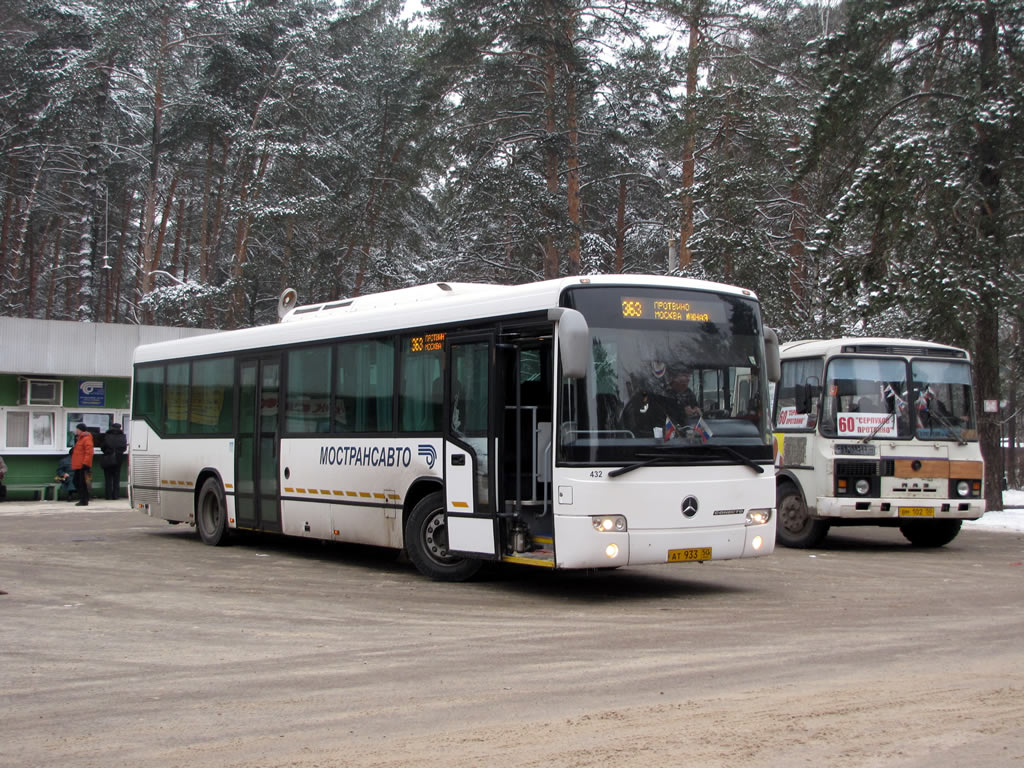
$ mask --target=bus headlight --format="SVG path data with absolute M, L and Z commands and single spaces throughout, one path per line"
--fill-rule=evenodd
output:
M 772 508 L 759 508 L 749 510 L 746 514 L 746 523 L 748 526 L 753 525 L 763 525 L 767 523 L 771 520 L 772 512 Z
M 608 545 L 605 551 L 606 555 L 609 559 L 613 559 L 618 556 L 619 548 L 617 544 L 613 543 Z
M 965 480 L 960 480 L 956 485 L 956 491 L 959 497 L 968 497 L 971 492 L 971 487 L 969 482 Z
M 855 489 L 857 494 L 862 496 L 866 495 L 870 492 L 871 488 L 870 482 L 867 479 L 861 478 L 856 481 L 855 485 Z
M 595 530 L 602 532 L 626 532 L 628 528 L 626 518 L 620 515 L 607 515 L 605 516 L 592 516 L 592 523 Z

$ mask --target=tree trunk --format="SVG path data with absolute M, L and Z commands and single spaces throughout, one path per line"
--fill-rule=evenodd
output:
M 151 141 L 150 167 L 144 201 L 141 234 L 141 253 L 140 264 L 142 271 L 141 278 L 140 295 L 144 295 L 152 291 L 155 284 L 155 276 L 151 273 L 156 267 L 153 252 L 155 245 L 153 241 L 157 203 L 160 162 L 160 145 L 162 133 L 162 115 L 164 98 L 163 89 L 163 58 L 167 49 L 169 17 L 165 16 L 162 24 L 157 66 L 154 83 L 154 99 Z M 147 311 L 145 315 L 146 322 L 151 322 L 151 312 Z
M 80 289 L 80 300 L 77 319 L 81 322 L 92 322 L 96 316 L 95 277 L 100 217 L 100 168 L 103 150 L 103 131 L 110 88 L 110 72 L 111 63 L 98 66 L 98 79 L 93 96 L 94 111 L 87 118 L 93 122 L 85 154 L 83 172 L 83 195 L 79 234 L 78 261 L 78 277 Z
M 124 282 L 125 249 L 128 244 L 128 226 L 131 213 L 131 204 L 135 197 L 132 189 L 126 187 L 124 198 L 121 203 L 121 235 L 118 239 L 118 249 L 114 256 L 114 269 L 111 273 L 111 279 L 114 284 L 114 301 L 113 312 L 109 312 L 114 322 L 126 315 L 121 305 L 122 297 L 122 290 Z
M 616 233 L 615 260 L 613 271 L 617 274 L 622 274 L 624 267 L 624 258 L 626 227 L 627 184 L 625 176 L 621 176 L 619 180 Z
M 1002 242 L 999 216 L 1000 208 L 1000 181 L 1001 147 L 992 127 L 979 122 L 976 128 L 978 133 L 976 150 L 979 186 L 982 197 L 979 216 L 980 245 L 992 285 L 998 284 L 1001 278 Z M 982 287 L 975 326 L 975 369 L 979 401 L 1000 400 L 999 305 L 996 296 Z M 979 410 L 979 441 L 985 461 L 985 497 L 988 510 L 1002 510 L 1003 453 L 1000 443 L 1000 424 L 998 412 L 987 414 L 982 406 Z M 978 13 L 980 28 L 979 51 L 979 81 L 982 100 L 997 98 L 998 78 L 995 71 L 997 51 L 997 30 L 994 12 L 986 3 Z
M 791 296 L 796 304 L 802 303 L 806 293 L 807 262 L 806 251 L 806 199 L 800 179 L 794 176 L 791 185 L 790 198 L 791 210 L 789 228 L 789 249 L 790 265 L 789 280 Z M 793 150 L 799 149 L 800 137 L 795 134 L 790 145 Z
M 15 213 L 15 182 L 17 175 L 17 159 L 12 156 L 9 160 L 9 166 L 8 177 L 9 181 L 8 190 L 5 198 L 3 220 L 0 229 L 0 290 L 3 290 L 6 280 L 6 272 L 8 260 L 8 252 L 10 232 Z
M 686 136 L 682 161 L 682 186 L 679 249 L 679 267 L 683 268 L 691 264 L 693 256 L 690 242 L 694 232 L 694 209 L 693 190 L 695 178 L 695 153 L 697 125 L 695 102 L 697 92 L 700 32 L 699 28 L 703 6 L 702 1 L 696 0 L 693 5 L 688 21 L 689 25 L 689 33 L 686 78 L 686 103 L 685 124 Z
M 545 137 L 544 148 L 546 189 L 550 200 L 554 200 L 559 189 L 558 170 L 558 156 L 556 140 L 557 126 L 555 114 L 557 69 L 556 65 L 557 57 L 554 34 L 550 34 L 548 42 L 548 49 L 545 53 L 543 90 L 545 101 Z M 559 256 L 553 230 L 556 228 L 556 213 L 545 206 L 548 211 L 548 230 L 543 237 L 543 274 L 546 280 L 557 277 L 560 273 Z M 555 13 L 551 1 L 546 0 L 543 7 L 547 18 L 551 24 Z
M 233 292 L 233 299 L 228 309 L 228 327 L 235 327 L 236 319 L 246 303 L 246 293 L 242 283 L 243 271 L 248 259 L 248 244 L 251 221 L 247 208 L 254 191 L 264 175 L 270 155 L 266 149 L 262 154 L 254 177 L 249 179 L 251 172 L 249 163 L 245 163 L 245 171 L 241 174 L 242 182 L 239 200 L 240 213 L 236 231 L 232 276 L 236 282 Z
M 579 136 L 576 81 L 575 74 L 576 68 L 572 53 L 575 35 L 575 14 L 567 11 L 565 22 L 565 42 L 568 52 L 566 86 L 567 124 L 568 143 L 567 152 L 567 182 L 568 216 L 572 228 L 568 253 L 568 271 L 572 276 L 581 272 L 582 209 L 579 158 Z

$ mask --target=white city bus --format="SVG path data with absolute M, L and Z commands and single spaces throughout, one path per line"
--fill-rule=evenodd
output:
M 790 547 L 814 547 L 833 525 L 868 525 L 896 526 L 914 546 L 941 547 L 956 538 L 963 520 L 975 520 L 984 514 L 983 463 L 978 440 L 970 359 L 965 350 L 928 342 L 886 338 L 844 338 L 796 341 L 781 346 L 782 378 L 776 389 L 774 412 L 777 447 L 777 539 Z
M 314 305 L 295 306 L 294 291 L 281 295 L 281 323 L 138 347 L 134 360 L 131 483 L 132 505 L 151 516 L 194 525 L 205 543 L 219 545 L 236 528 L 405 549 L 418 570 L 437 580 L 467 579 L 487 560 L 569 569 L 738 558 L 769 554 L 775 542 L 773 458 L 767 391 L 769 376 L 777 380 L 778 347 L 771 329 L 763 329 L 758 301 L 751 291 L 708 282 L 652 276 L 592 276 L 514 286 L 439 283 Z M 685 360 L 702 410 L 695 422 L 662 410 L 667 370 Z M 623 423 L 633 408 L 644 418 Z

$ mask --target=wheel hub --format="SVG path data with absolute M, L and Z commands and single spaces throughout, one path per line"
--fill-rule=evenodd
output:
M 436 560 L 443 561 L 451 560 L 448 554 L 448 544 L 444 513 L 439 511 L 430 518 L 424 530 L 424 540 L 427 549 Z

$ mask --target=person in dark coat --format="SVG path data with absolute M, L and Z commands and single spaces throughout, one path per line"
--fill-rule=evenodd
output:
M 102 454 L 100 461 L 101 467 L 104 473 L 105 487 L 105 498 L 115 500 L 120 497 L 120 486 L 121 468 L 127 448 L 126 437 L 120 424 L 115 422 L 108 429 L 104 434 L 101 446 Z
M 74 483 L 74 477 L 71 458 L 72 448 L 67 455 L 62 458 L 58 464 L 54 480 L 60 483 L 60 489 L 65 492 L 68 501 L 71 501 L 72 497 L 76 491 Z

